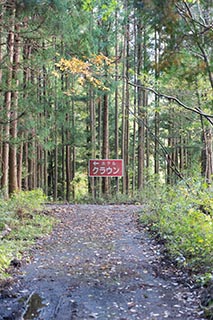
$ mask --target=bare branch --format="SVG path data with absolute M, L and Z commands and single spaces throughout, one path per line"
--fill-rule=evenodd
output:
M 188 5 L 184 0 L 184 4 L 186 8 L 186 11 L 180 7 L 176 4 L 176 6 L 177 10 L 181 17 L 185 19 L 186 20 L 188 19 L 195 24 L 203 28 L 203 30 L 198 34 L 202 34 L 209 31 L 209 30 L 213 29 L 213 25 L 211 24 L 206 24 L 204 19 L 201 15 L 200 18 L 203 21 L 201 22 L 194 18 Z
M 175 174 L 177 176 L 186 183 L 187 187 L 190 188 L 186 181 L 185 180 L 184 175 L 180 172 L 175 163 L 171 157 L 168 150 L 167 149 L 160 140 L 152 131 L 145 121 L 137 116 L 135 114 L 128 106 L 127 108 L 128 110 L 131 114 L 136 120 L 139 123 L 143 124 L 147 130 L 147 131 L 153 140 L 154 141 L 156 140 L 160 146 L 162 151 L 162 153 L 168 165 Z M 158 153 L 161 155 L 159 151 Z
M 137 87 L 139 87 L 143 89 L 151 92 L 155 94 L 156 96 L 168 99 L 169 101 L 173 101 L 183 108 L 199 115 L 205 117 L 213 126 L 213 115 L 203 112 L 200 108 L 196 107 L 197 108 L 192 108 L 188 106 L 181 101 L 176 97 L 169 95 L 157 92 L 156 90 L 150 87 L 145 86 L 143 85 L 135 84 L 131 82 L 127 82 L 132 86 Z

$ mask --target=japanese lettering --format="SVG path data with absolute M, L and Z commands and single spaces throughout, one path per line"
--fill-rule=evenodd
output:
M 112 159 L 114 160 L 109 159 L 103 160 L 104 159 L 99 160 L 95 159 L 97 160 L 90 160 L 89 165 L 89 174 L 90 176 L 105 177 L 121 177 L 123 174 L 123 160 L 119 159 Z

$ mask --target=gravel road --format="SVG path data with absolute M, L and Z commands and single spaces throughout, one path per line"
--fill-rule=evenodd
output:
M 0 307 L 0 320 L 88 320 L 92 319 L 105 320 L 109 319 L 116 320 L 161 320 L 166 319 L 195 320 L 202 319 L 202 312 L 199 308 L 199 295 L 191 285 L 190 280 L 182 271 L 176 269 L 174 265 L 165 261 L 162 257 L 160 245 L 150 238 L 146 230 L 138 227 L 137 214 L 143 210 L 142 206 L 128 205 L 59 205 L 47 207 L 48 211 L 60 220 L 50 237 L 41 238 L 31 251 L 31 263 L 22 263 L 17 272 L 15 283 L 1 292 Z

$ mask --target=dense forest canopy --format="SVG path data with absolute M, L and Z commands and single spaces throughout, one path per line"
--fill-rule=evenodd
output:
M 88 192 L 94 197 L 118 193 L 133 194 L 144 189 L 149 181 L 155 179 L 163 184 L 176 184 L 180 179 L 185 181 L 197 177 L 211 184 L 213 171 L 212 146 L 213 100 L 213 5 L 211 0 L 200 1 L 116 0 L 107 1 L 103 0 L 43 0 L 8 1 L 0 0 L 0 82 L 1 86 L 0 107 L 0 127 L 1 189 L 5 197 L 17 190 L 28 190 L 42 188 L 47 195 L 57 199 L 70 201 Z M 97 158 L 102 159 L 124 159 L 124 176 L 120 178 L 88 178 L 88 160 Z

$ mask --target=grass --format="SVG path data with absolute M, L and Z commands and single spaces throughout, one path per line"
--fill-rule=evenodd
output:
M 212 189 L 204 183 L 198 182 L 194 182 L 188 188 L 182 184 L 171 187 L 166 186 L 156 187 L 156 185 L 152 185 L 143 192 L 143 203 L 147 203 L 144 210 L 141 214 L 140 219 L 141 223 L 145 224 L 148 228 L 158 239 L 162 240 L 170 256 L 180 267 L 184 266 L 191 274 L 194 278 L 195 283 L 201 287 L 204 293 L 204 305 L 203 309 L 206 317 L 213 320 L 213 302 L 209 292 L 212 292 L 213 284 L 213 194 Z
M 156 233 L 164 241 L 169 253 L 178 263 L 183 265 L 194 272 L 202 275 L 206 273 L 211 273 L 213 265 L 213 254 L 212 250 L 213 246 L 213 198 L 212 191 L 204 184 L 199 183 L 191 185 L 190 189 L 180 184 L 179 186 L 162 188 L 149 193 L 149 197 L 146 198 L 149 210 L 142 213 L 140 218 L 142 223 L 148 225 L 151 231 Z
M 11 262 L 14 258 L 21 259 L 24 253 L 34 244 L 37 239 L 50 233 L 55 222 L 55 221 L 52 217 L 42 214 L 43 205 L 46 199 L 42 191 L 40 189 L 26 192 L 19 192 L 13 195 L 8 201 L 0 200 L 0 235 L 1 239 L 0 244 L 0 279 L 3 279 L 9 276 L 7 270 Z

